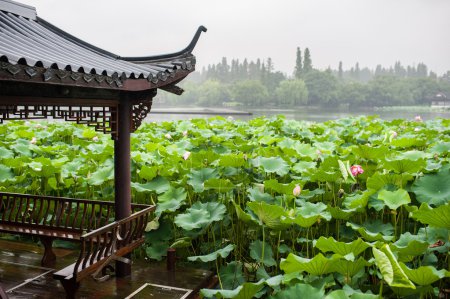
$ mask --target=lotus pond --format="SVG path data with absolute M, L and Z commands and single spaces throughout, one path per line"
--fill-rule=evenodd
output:
M 374 117 L 347 118 L 323 123 L 300 122 L 279 117 L 241 121 L 217 118 L 144 124 L 132 137 L 132 189 L 134 202 L 157 204 L 156 219 L 148 224 L 143 254 L 149 259 L 162 260 L 170 246 L 177 249 L 179 260 L 196 267 L 206 267 L 218 270 L 219 289 L 205 289 L 200 293 L 207 298 L 416 298 L 435 298 L 449 296 L 450 198 L 450 119 L 424 121 L 420 119 L 384 121 Z M 0 125 L 0 191 L 94 199 L 114 199 L 113 142 L 108 135 L 102 135 L 87 127 L 58 122 L 17 122 Z

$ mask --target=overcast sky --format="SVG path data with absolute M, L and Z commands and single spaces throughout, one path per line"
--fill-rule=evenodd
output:
M 208 32 L 202 36 L 194 52 L 198 60 L 197 69 L 220 61 L 222 57 L 254 60 L 271 57 L 276 69 L 291 75 L 295 61 L 296 46 L 310 49 L 314 68 L 325 69 L 329 66 L 336 70 L 340 60 L 346 70 L 359 62 L 360 66 L 374 69 L 376 65 L 391 66 L 399 59 L 403 65 L 415 65 L 422 62 L 440 75 L 450 69 L 450 0 L 231 0 L 225 1 L 203 0 L 121 0 L 79 0 L 73 1 L 51 0 L 18 0 L 23 3 L 36 7 L 38 15 L 64 30 L 88 42 L 122 56 L 152 55 L 178 51 L 188 45 L 199 24 L 208 27 Z

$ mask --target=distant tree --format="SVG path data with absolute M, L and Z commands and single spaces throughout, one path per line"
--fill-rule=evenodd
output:
M 309 48 L 306 48 L 304 54 L 303 71 L 305 74 L 311 71 L 312 69 L 312 63 L 311 56 Z
M 260 106 L 266 104 L 268 100 L 269 96 L 267 89 L 260 81 L 256 80 L 245 80 L 234 83 L 232 87 L 231 91 L 234 101 L 239 102 L 245 105 L 250 106 Z
M 340 84 L 338 91 L 338 102 L 348 104 L 352 107 L 364 105 L 368 91 L 367 86 L 368 85 L 357 82 L 352 81 L 347 83 Z
M 267 59 L 267 63 L 266 68 L 267 73 L 270 73 L 274 71 L 274 65 L 272 60 L 269 56 Z
M 338 77 L 341 81 L 343 78 L 343 66 L 342 61 L 339 62 L 338 73 Z
M 360 80 L 360 70 L 359 63 L 358 61 L 355 65 L 353 76 L 355 78 L 353 79 Z
M 294 71 L 294 77 L 298 79 L 301 78 L 303 70 L 302 63 L 302 57 L 300 47 L 297 47 L 296 58 L 296 63 Z
M 196 104 L 200 106 L 222 106 L 223 102 L 230 101 L 230 97 L 229 90 L 226 85 L 216 80 L 208 80 L 202 83 L 198 90 L 198 98 Z
M 419 63 L 417 66 L 417 77 L 422 78 L 424 78 L 428 76 L 428 67 L 423 63 Z
M 287 80 L 281 81 L 279 85 L 275 91 L 276 98 L 279 105 L 291 106 L 306 105 L 308 102 L 308 91 L 306 85 L 304 81 L 300 79 L 296 79 L 292 80 Z
M 308 90 L 308 103 L 311 105 L 324 105 L 336 102 L 337 98 L 338 86 L 338 80 L 331 72 L 312 70 L 305 74 L 304 80 Z

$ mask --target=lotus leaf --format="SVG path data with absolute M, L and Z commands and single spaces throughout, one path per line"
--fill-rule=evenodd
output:
M 188 179 L 187 183 L 193 187 L 194 191 L 198 193 L 203 192 L 204 188 L 204 182 L 209 179 L 216 178 L 218 178 L 218 174 L 216 169 L 208 168 L 203 168 L 199 170 L 192 170 L 190 174 L 188 174 L 189 179 Z
M 380 249 L 375 248 L 377 247 L 372 247 L 372 251 L 375 259 L 375 262 L 383 277 L 389 286 L 415 289 L 414 285 L 408 278 L 408 277 L 402 269 L 399 264 L 391 250 L 388 244 L 384 244 Z
M 431 225 L 432 226 L 450 229 L 450 204 L 443 205 L 433 209 L 426 203 L 422 203 L 418 211 L 412 212 L 412 217 L 425 224 Z
M 242 269 L 242 263 L 240 262 L 234 261 L 229 263 L 225 266 L 222 266 L 219 271 L 219 274 L 221 279 L 222 287 L 225 289 L 234 289 L 246 282 L 245 281 L 245 278 Z
M 215 261 L 219 256 L 223 258 L 226 258 L 234 249 L 234 244 L 230 244 L 225 247 L 209 254 L 207 255 L 198 256 L 194 256 L 188 257 L 189 262 L 190 261 L 195 261 L 208 262 Z
M 222 298 L 245 299 L 251 299 L 264 287 L 263 280 L 256 283 L 251 283 L 247 282 L 233 290 L 227 290 L 207 289 L 203 289 L 200 291 L 201 295 L 207 298 Z
M 150 167 L 146 165 L 143 165 L 139 172 L 139 177 L 148 181 L 150 181 L 156 177 L 158 173 L 158 167 L 156 166 L 152 166 Z
M 450 172 L 447 170 L 442 170 L 435 174 L 428 174 L 418 179 L 412 186 L 412 190 L 416 195 L 417 200 L 422 203 L 427 203 L 433 205 L 441 205 L 450 202 Z
M 236 212 L 237 218 L 247 224 L 258 224 L 258 219 L 254 219 L 251 215 L 244 212 L 239 205 L 234 202 L 233 203 Z
M 170 189 L 170 185 L 169 181 L 165 178 L 161 176 L 158 176 L 151 181 L 145 184 L 137 183 L 132 182 L 130 186 L 138 192 L 155 192 L 158 194 L 164 193 Z
M 378 172 L 368 178 L 366 184 L 368 189 L 376 190 L 377 191 L 384 188 L 387 185 L 393 185 L 398 187 L 399 188 L 403 188 L 406 184 L 407 182 L 412 181 L 414 177 L 410 174 L 392 174 L 390 173 L 386 174 L 378 173 Z
M 97 186 L 101 185 L 107 181 L 109 181 L 113 180 L 114 176 L 114 169 L 111 167 L 105 167 L 99 169 L 93 173 L 92 174 L 88 181 L 89 184 L 92 185 Z
M 353 154 L 361 159 L 364 159 L 370 161 L 378 161 L 382 158 L 386 156 L 386 155 L 389 151 L 387 147 L 383 145 L 378 147 L 371 146 L 367 145 L 359 145 L 357 146 L 353 146 L 348 149 Z
M 231 154 L 221 155 L 220 159 L 219 160 L 219 165 L 225 167 L 242 167 L 246 162 L 242 153 L 238 154 Z
M 280 269 L 284 271 L 287 274 L 294 272 L 307 272 L 314 275 L 321 275 L 333 272 L 335 271 L 334 267 L 340 258 L 336 256 L 330 257 L 332 258 L 327 258 L 320 253 L 316 255 L 311 259 L 303 258 L 296 255 L 290 253 L 286 259 L 282 259 L 280 265 Z
M 248 202 L 247 205 L 255 214 L 258 218 L 261 224 L 265 225 L 272 229 L 278 230 L 282 229 L 287 226 L 281 222 L 283 215 L 285 218 L 286 214 L 284 209 L 277 205 L 270 205 L 263 202 Z
M 275 173 L 279 175 L 279 176 L 283 176 L 287 174 L 289 171 L 289 166 L 286 162 L 286 161 L 279 157 L 270 157 L 268 158 L 264 157 L 260 157 L 253 160 L 253 163 L 255 167 L 260 167 L 267 173 Z
M 399 189 L 395 191 L 389 191 L 384 189 L 378 192 L 378 199 L 384 202 L 386 206 L 388 206 L 391 210 L 395 210 L 401 206 L 409 204 L 411 201 L 410 197 L 407 191 L 403 189 Z
M 205 190 L 214 190 L 220 193 L 225 193 L 230 191 L 234 189 L 235 188 L 234 184 L 227 179 L 224 179 L 213 178 L 209 179 L 204 182 L 204 186 Z
M 5 165 L 0 164 L 0 182 L 4 182 L 5 181 L 13 178 L 14 176 L 10 168 L 5 166 Z
M 146 248 L 146 253 L 147 257 L 160 261 L 162 260 L 162 257 L 167 255 L 167 250 L 169 247 L 169 245 L 165 242 L 155 241 L 157 242 L 152 242 L 152 244 Z
M 247 189 L 247 190 L 249 198 L 252 201 L 263 201 L 269 204 L 273 204 L 274 203 L 274 199 L 271 195 L 267 193 L 261 192 L 260 188 L 256 187 L 255 187 Z
M 412 235 L 408 232 L 401 235 L 398 241 L 392 244 L 391 245 L 393 252 L 397 253 L 399 261 L 410 261 L 413 257 L 418 256 L 424 253 L 428 249 L 429 243 L 421 240 L 420 241 L 419 236 Z
M 356 256 L 366 250 L 366 249 L 371 246 L 359 238 L 349 243 L 341 242 L 337 241 L 332 237 L 326 238 L 321 236 L 314 245 L 323 252 L 331 252 L 339 254 L 343 256 L 352 253 Z
M 405 264 L 400 262 L 400 266 L 406 274 L 410 280 L 419 285 L 425 286 L 433 283 L 446 276 L 446 270 L 442 269 L 443 270 L 438 270 L 434 267 L 430 266 L 422 266 L 416 269 L 412 269 L 408 268 Z
M 179 227 L 189 231 L 195 229 L 202 228 L 210 224 L 210 215 L 208 211 L 203 210 L 193 209 L 194 210 L 188 209 L 188 213 L 180 214 L 177 215 L 174 220 L 174 223 Z
M 316 167 L 316 162 L 300 161 L 293 165 L 292 170 L 293 172 L 298 173 L 302 173 L 309 169 L 315 169 Z
M 356 210 L 357 209 L 342 209 L 337 207 L 333 207 L 329 205 L 327 207 L 328 212 L 331 214 L 332 218 L 342 220 L 349 220 Z
M 346 225 L 359 232 L 363 238 L 370 242 L 377 241 L 391 241 L 394 237 L 390 235 L 393 233 L 393 228 L 391 224 L 383 224 L 378 221 L 373 222 L 375 223 L 364 223 L 363 225 L 359 225 L 349 222 L 346 223 Z
M 14 157 L 14 155 L 12 151 L 3 147 L 0 147 L 0 158 L 1 160 L 10 158 Z
M 382 164 L 382 167 L 385 169 L 394 171 L 396 173 L 411 173 L 411 174 L 419 172 L 426 167 L 426 160 L 424 159 L 412 160 L 404 158 L 391 158 L 393 159 L 387 158 L 385 163 Z
M 270 297 L 270 299 L 285 299 L 300 298 L 317 299 L 321 299 L 325 297 L 324 290 L 321 288 L 316 288 L 308 284 L 302 284 L 298 283 L 283 290 Z
M 366 267 L 372 265 L 368 262 L 362 257 L 361 257 L 355 261 L 343 259 L 338 260 L 333 266 L 334 268 L 334 272 L 337 272 L 349 278 L 353 277 L 353 276 Z
M 347 209 L 354 210 L 364 210 L 368 203 L 369 199 L 369 197 L 375 192 L 373 191 L 366 190 L 361 193 L 355 193 L 351 195 L 345 197 L 343 204 Z
M 264 265 L 269 267 L 274 266 L 278 263 L 273 259 L 273 252 L 271 246 L 265 242 L 259 241 L 261 240 L 256 240 L 251 243 L 249 249 L 250 247 L 250 257 L 254 259 L 254 260 L 258 262 L 261 261 Z M 264 251 L 264 256 L 263 254 Z

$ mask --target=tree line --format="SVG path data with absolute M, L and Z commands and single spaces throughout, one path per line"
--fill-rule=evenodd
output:
M 377 106 L 420 105 L 428 105 L 431 99 L 440 91 L 450 96 L 450 71 L 439 77 L 422 62 L 414 66 L 404 66 L 398 61 L 394 66 L 386 68 L 378 65 L 374 71 L 366 67 L 360 68 L 359 63 L 344 71 L 343 63 L 339 62 L 337 69 L 320 70 L 313 67 L 311 53 L 308 47 L 302 52 L 299 46 L 296 50 L 296 59 L 291 76 L 275 70 L 274 64 L 271 58 L 261 59 L 255 61 L 232 59 L 230 63 L 225 56 L 219 63 L 210 65 L 199 72 L 194 72 L 183 86 L 186 91 L 181 97 L 165 94 L 159 95 L 160 101 L 166 104 L 182 106 L 186 105 L 209 106 L 239 106 L 290 107 L 310 105 L 314 106 L 337 105 L 348 105 L 352 107 Z

